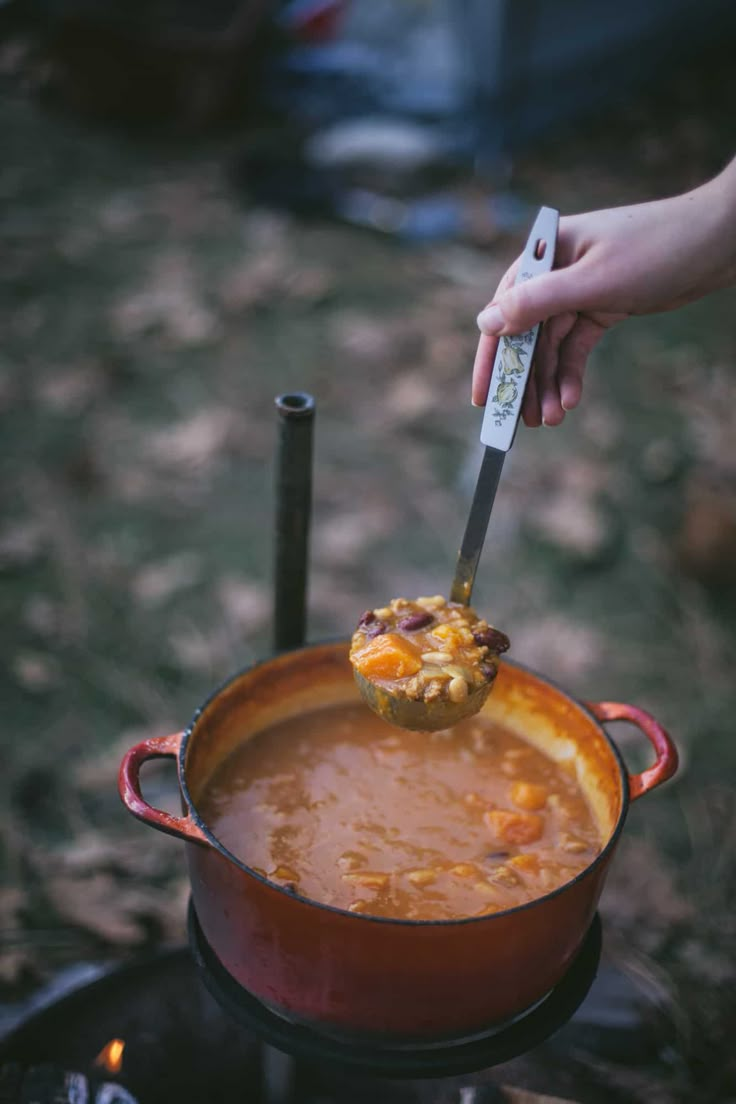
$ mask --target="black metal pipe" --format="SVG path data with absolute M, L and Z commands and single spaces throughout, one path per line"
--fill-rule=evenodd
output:
M 308 561 L 311 512 L 313 439 L 315 408 L 314 398 L 306 393 L 291 393 L 278 396 L 275 401 L 280 418 L 280 426 L 276 478 L 276 527 L 274 606 L 274 647 L 277 652 L 303 644 L 306 637 L 306 617 L 308 582 Z

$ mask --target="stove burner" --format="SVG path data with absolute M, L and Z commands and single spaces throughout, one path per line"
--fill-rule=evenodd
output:
M 545 998 L 515 1020 L 471 1037 L 434 1043 L 342 1040 L 314 1028 L 292 1023 L 267 1008 L 231 976 L 214 954 L 201 929 L 191 900 L 187 917 L 190 947 L 206 988 L 233 1019 L 256 1034 L 263 1042 L 295 1057 L 326 1063 L 366 1075 L 395 1078 L 443 1078 L 479 1071 L 511 1060 L 539 1045 L 569 1020 L 587 995 L 597 972 L 601 950 L 601 923 L 596 914 L 579 953 L 565 976 Z

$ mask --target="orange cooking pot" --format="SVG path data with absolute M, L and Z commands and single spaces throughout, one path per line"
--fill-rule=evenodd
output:
M 193 904 L 203 934 L 224 969 L 263 1004 L 287 1018 L 328 1031 L 435 1039 L 473 1032 L 509 1020 L 539 1000 L 559 982 L 579 951 L 590 926 L 631 802 L 674 775 L 678 753 L 665 731 L 647 712 L 623 703 L 580 703 L 552 683 L 512 661 L 504 660 L 482 713 L 529 740 L 555 760 L 574 761 L 578 779 L 606 842 L 600 854 L 580 875 L 558 889 L 521 906 L 482 917 L 433 921 L 374 918 L 305 899 L 272 883 L 241 862 L 220 843 L 198 812 L 198 800 L 214 771 L 237 745 L 273 724 L 328 705 L 354 704 L 359 698 L 348 659 L 347 642 L 313 645 L 279 655 L 234 676 L 207 700 L 184 733 L 143 741 L 129 750 L 120 766 L 119 787 L 123 803 L 139 820 L 186 841 Z M 140 793 L 139 770 L 146 759 L 175 756 L 185 815 L 177 816 L 151 807 Z M 602 724 L 618 720 L 633 722 L 654 745 L 655 763 L 639 774 L 630 774 Z

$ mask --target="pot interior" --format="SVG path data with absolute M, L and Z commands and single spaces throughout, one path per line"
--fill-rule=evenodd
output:
M 187 799 L 196 812 L 200 796 L 219 765 L 239 744 L 274 724 L 324 707 L 359 703 L 360 699 L 348 658 L 347 641 L 311 646 L 281 655 L 238 674 L 212 696 L 197 715 L 182 746 L 182 784 Z M 540 749 L 554 761 L 574 765 L 576 776 L 599 829 L 601 846 L 606 846 L 625 810 L 627 777 L 620 759 L 598 722 L 584 707 L 545 679 L 509 660 L 504 660 L 482 713 Z

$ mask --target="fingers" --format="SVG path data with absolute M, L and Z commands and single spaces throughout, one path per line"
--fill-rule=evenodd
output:
M 526 426 L 557 426 L 564 420 L 565 412 L 574 409 L 581 399 L 584 375 L 590 353 L 606 331 L 606 327 L 587 317 L 567 312 L 547 321 L 541 332 L 522 411 Z
M 474 406 L 484 406 L 487 399 L 494 362 L 498 345 L 498 339 L 481 334 L 474 362 L 471 389 L 471 400 Z
M 559 400 L 563 410 L 572 410 L 579 404 L 582 395 L 583 379 L 589 356 L 606 331 L 606 327 L 584 315 L 578 317 L 575 324 L 561 343 L 559 348 L 556 386 L 559 396 Z
M 557 426 L 563 421 L 566 409 L 571 409 L 578 403 L 582 388 L 582 375 L 585 365 L 585 356 L 578 362 L 589 342 L 579 338 L 568 345 L 566 340 L 581 323 L 575 312 L 566 312 L 546 321 L 540 332 L 531 373 L 528 380 L 521 411 L 525 424 L 532 428 L 540 425 Z M 473 402 L 481 406 L 486 400 L 499 339 L 481 335 L 474 367 L 473 382 Z M 563 348 L 567 349 L 568 361 L 559 359 Z
M 551 318 L 542 326 L 522 407 L 522 416 L 526 426 L 535 427 L 540 425 L 557 426 L 563 421 L 566 411 L 571 410 L 579 403 L 582 392 L 582 383 L 588 356 L 605 331 L 604 327 L 585 317 L 569 311 Z M 473 368 L 472 399 L 474 405 L 481 406 L 486 402 L 499 339 L 481 334 Z
M 573 312 L 565 312 L 549 319 L 542 327 L 536 348 L 533 373 L 535 378 L 541 421 L 546 425 L 551 426 L 560 425 L 564 418 L 565 411 L 562 403 L 558 375 L 560 348 L 577 323 L 578 315 Z
M 536 428 L 542 425 L 542 418 L 535 372 L 532 368 L 529 376 L 522 404 L 521 413 L 522 418 L 526 426 L 530 428 Z
M 527 427 L 557 426 L 564 420 L 565 412 L 574 409 L 581 400 L 584 373 L 590 353 L 606 331 L 606 327 L 586 316 L 580 316 L 570 311 L 551 318 L 542 326 L 520 413 Z M 481 406 L 486 402 L 499 338 L 481 335 L 474 364 L 472 397 L 474 405 Z
M 568 268 L 556 270 L 501 290 L 501 284 L 494 301 L 478 315 L 478 326 L 485 335 L 495 336 L 518 334 L 547 319 L 581 307 L 584 293 L 584 276 L 581 272 L 582 265 L 573 265 Z
M 482 334 L 479 343 L 474 362 L 471 389 L 471 400 L 474 406 L 482 406 L 486 403 L 492 372 L 493 365 L 498 345 L 498 338 Z M 513 285 L 521 258 L 517 258 L 504 275 L 498 285 L 494 298 L 502 295 Z
M 564 411 L 570 411 L 576 408 L 582 398 L 583 380 L 587 358 L 576 360 L 572 360 L 561 366 L 558 378 L 558 383 L 561 405 Z

